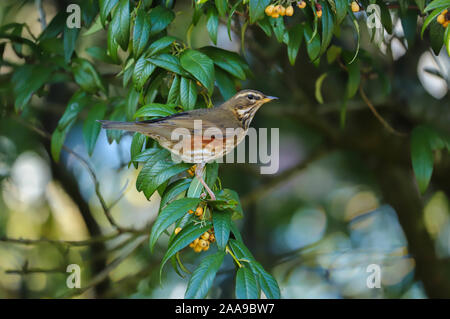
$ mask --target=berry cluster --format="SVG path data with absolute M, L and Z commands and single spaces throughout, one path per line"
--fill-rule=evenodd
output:
M 209 248 L 211 243 L 214 243 L 215 241 L 214 229 L 212 227 L 210 230 L 204 233 L 198 238 L 196 238 L 193 242 L 189 244 L 189 247 L 193 249 L 196 253 L 198 253 L 202 251 L 207 251 Z
M 292 5 L 290 5 L 287 7 L 285 7 L 281 5 L 270 5 L 266 7 L 265 10 L 266 15 L 267 15 L 273 18 L 277 18 L 280 16 L 292 16 L 294 12 L 294 9 Z
M 441 12 L 437 18 L 437 22 L 443 26 L 446 29 L 450 22 L 450 12 L 446 8 L 445 10 Z

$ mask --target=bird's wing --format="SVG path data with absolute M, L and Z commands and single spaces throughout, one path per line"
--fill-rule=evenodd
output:
M 171 140 L 174 135 L 178 136 L 183 135 L 197 136 L 202 135 L 216 136 L 221 135 L 224 137 L 230 135 L 231 131 L 226 129 L 230 126 L 233 128 L 234 123 L 226 123 L 222 120 L 216 117 L 214 113 L 209 109 L 199 109 L 188 112 L 177 113 L 171 116 L 160 119 L 136 122 L 136 125 L 140 127 L 140 131 L 149 135 Z

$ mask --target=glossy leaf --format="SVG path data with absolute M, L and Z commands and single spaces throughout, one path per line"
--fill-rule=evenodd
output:
M 135 58 L 139 57 L 145 49 L 150 37 L 150 32 L 151 26 L 150 21 L 144 8 L 140 7 L 138 11 L 136 16 L 135 23 L 133 31 L 133 53 Z
M 148 61 L 168 71 L 169 71 L 173 72 L 177 74 L 186 76 L 187 74 L 181 67 L 180 62 L 178 58 L 174 56 L 169 54 L 164 53 L 157 56 L 154 56 L 147 58 Z
M 133 136 L 133 137 L 130 149 L 130 157 L 131 159 L 135 158 L 138 154 L 140 154 L 146 142 L 147 138 L 146 136 L 140 133 L 136 132 Z M 135 168 L 139 167 L 137 162 L 133 162 Z
M 134 118 L 143 117 L 165 117 L 173 114 L 176 112 L 175 109 L 174 105 L 155 103 L 151 103 L 143 106 L 134 114 Z
M 253 23 L 258 20 L 264 17 L 264 12 L 265 8 L 269 5 L 270 1 L 271 0 L 249 0 L 249 5 L 250 23 Z
M 165 191 L 161 199 L 161 201 L 160 206 L 163 208 L 175 198 L 188 189 L 192 179 L 188 178 L 183 178 L 169 185 L 169 186 Z
M 289 39 L 287 51 L 290 64 L 294 65 L 301 43 L 303 39 L 303 27 L 301 24 L 297 24 L 289 30 Z
M 102 24 L 104 25 L 106 24 L 106 20 L 109 14 L 117 3 L 118 3 L 119 0 L 99 0 L 100 8 L 100 16 Z
M 97 120 L 104 118 L 106 111 L 106 105 L 103 103 L 99 103 L 92 107 L 88 114 L 83 126 L 83 135 L 84 139 L 87 149 L 89 155 L 91 156 L 92 154 L 101 129 L 101 125 Z
M 197 88 L 195 82 L 192 80 L 182 77 L 180 83 L 180 97 L 181 105 L 185 107 L 186 110 L 190 110 L 194 109 L 196 104 L 197 98 Z
M 171 36 L 165 36 L 161 38 L 152 43 L 149 47 L 147 52 L 147 56 L 153 56 L 167 48 L 172 44 L 175 42 L 176 38 L 175 38 Z
M 236 279 L 235 290 L 236 298 L 241 299 L 258 299 L 258 286 L 256 281 L 255 276 L 250 268 L 246 267 L 238 268 L 236 275 Z
M 206 55 L 196 50 L 190 49 L 186 49 L 182 54 L 180 58 L 180 62 L 182 67 L 198 80 L 207 89 L 209 94 L 213 94 L 212 93 L 214 86 L 214 77 L 215 79 L 213 61 Z
M 217 34 L 219 22 L 217 10 L 213 7 L 210 7 L 207 14 L 207 21 L 206 25 L 209 35 L 211 39 L 214 44 L 217 44 Z
M 196 299 L 205 298 L 212 285 L 217 272 L 220 268 L 224 259 L 225 253 L 220 251 L 216 253 L 203 258 L 199 266 L 193 273 L 190 279 L 186 290 L 185 297 L 187 299 Z
M 142 56 L 137 60 L 137 61 L 134 67 L 133 73 L 132 76 L 133 83 L 135 87 L 138 91 L 142 90 L 145 84 L 150 77 L 156 69 L 156 65 L 150 62 Z
M 194 198 L 182 198 L 171 203 L 164 208 L 159 214 L 152 228 L 150 235 L 150 248 L 152 252 L 157 240 L 164 231 L 165 230 L 176 221 L 186 214 L 191 209 L 195 209 L 200 202 L 200 199 Z
M 205 232 L 209 230 L 212 226 L 211 222 L 206 221 L 204 226 L 200 227 L 196 224 L 190 224 L 184 228 L 175 236 L 173 240 L 170 244 L 167 250 L 165 255 L 162 260 L 160 267 L 160 276 L 161 278 L 162 271 L 165 264 L 169 259 L 179 251 L 189 245 L 193 241 Z
M 149 15 L 151 26 L 150 36 L 153 36 L 162 31 L 172 22 L 175 17 L 175 15 L 173 11 L 169 9 L 165 8 L 161 6 L 156 6 L 158 7 L 153 8 L 150 13 Z
M 129 42 L 130 30 L 130 5 L 129 0 L 120 0 L 120 1 L 115 10 L 114 15 L 111 22 L 111 30 L 113 37 L 124 51 L 126 51 L 128 47 Z
M 224 250 L 228 242 L 232 220 L 231 219 L 232 213 L 231 209 L 226 211 L 214 211 L 212 215 L 215 235 L 216 241 L 219 249 Z

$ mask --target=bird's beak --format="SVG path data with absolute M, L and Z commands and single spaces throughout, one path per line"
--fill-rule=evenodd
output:
M 266 96 L 263 100 L 264 103 L 266 103 L 272 100 L 275 100 L 279 98 L 272 96 Z

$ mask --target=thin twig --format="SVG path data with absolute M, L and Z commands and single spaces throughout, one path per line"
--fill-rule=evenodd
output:
M 46 27 L 46 19 L 45 12 L 43 8 L 43 5 L 42 0 L 35 0 L 35 3 L 39 13 L 39 22 L 40 20 L 42 30 L 44 30 Z
M 75 157 L 85 166 L 89 173 L 93 181 L 96 195 L 99 201 L 104 212 L 106 217 L 112 226 L 120 232 L 135 232 L 136 230 L 128 228 L 123 227 L 118 225 L 112 216 L 110 209 L 107 205 L 101 193 L 100 188 L 100 184 L 97 178 L 94 170 L 90 163 L 86 160 L 80 155 L 71 149 L 64 145 L 61 147 L 67 152 Z M 51 135 L 43 130 L 39 128 L 34 126 L 20 118 L 15 118 L 19 123 L 27 127 L 50 141 L 51 141 Z
M 57 244 L 71 246 L 85 246 L 100 242 L 107 241 L 115 238 L 121 233 L 114 233 L 112 234 L 105 235 L 89 238 L 91 239 L 77 241 L 55 240 L 46 238 L 32 239 L 20 238 L 0 237 L 0 242 L 2 242 L 23 245 L 32 245 L 46 243 L 53 244 Z
M 404 137 L 408 135 L 407 134 L 400 132 L 399 132 L 392 127 L 390 125 L 378 112 L 374 106 L 368 98 L 363 89 L 361 84 L 359 87 L 359 91 L 362 98 L 374 115 L 387 130 L 391 133 L 400 136 Z
M 120 256 L 115 259 L 110 263 L 99 273 L 91 280 L 91 282 L 82 288 L 75 289 L 61 297 L 63 298 L 72 297 L 81 294 L 103 282 L 107 278 L 111 271 L 112 271 L 119 265 L 135 251 L 142 243 L 146 241 L 148 236 L 142 236 L 141 238 L 137 239 L 135 243 L 131 246 Z

